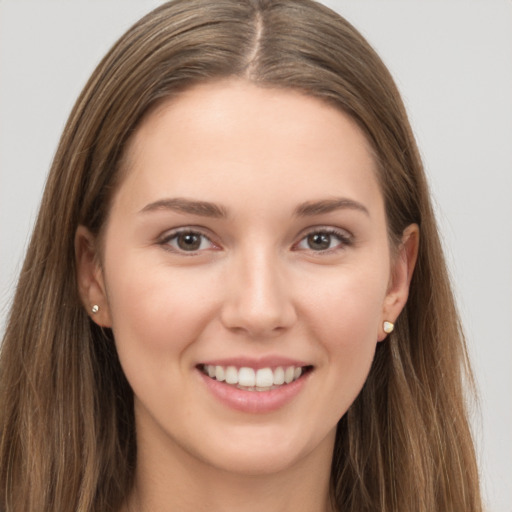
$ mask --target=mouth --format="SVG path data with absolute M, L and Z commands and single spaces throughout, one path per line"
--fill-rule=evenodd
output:
M 244 391 L 259 392 L 269 391 L 282 388 L 296 381 L 313 370 L 313 366 L 309 365 L 303 366 L 279 366 L 274 368 L 268 367 L 258 369 L 245 366 L 241 367 L 201 364 L 196 367 L 204 374 L 214 380 Z

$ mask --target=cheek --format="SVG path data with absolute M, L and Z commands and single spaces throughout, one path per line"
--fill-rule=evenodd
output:
M 343 382 L 345 388 L 351 396 L 353 387 L 358 388 L 362 387 L 372 362 L 377 342 L 379 318 L 381 304 L 376 300 L 361 301 L 361 297 L 340 297 L 340 301 L 331 303 L 327 314 L 324 312 L 318 319 L 317 325 L 320 332 L 317 338 L 322 340 L 329 359 L 329 366 L 333 371 L 334 378 Z
M 304 296 L 304 314 L 312 317 L 310 322 L 318 331 L 318 338 L 326 341 L 334 351 L 355 348 L 366 342 L 376 343 L 388 282 L 388 274 L 386 265 L 369 265 L 352 266 L 332 272 L 330 276 L 307 287 L 313 291 Z
M 149 366 L 155 363 L 163 365 L 171 360 L 176 361 L 176 355 L 181 354 L 199 334 L 210 320 L 214 309 L 210 295 L 206 295 L 201 284 L 202 279 L 199 273 L 185 273 L 159 265 L 145 266 L 125 260 L 123 264 L 112 266 L 107 283 L 113 330 L 119 354 L 124 366 L 137 365 L 140 372 L 146 362 Z M 130 279 L 123 278 L 127 275 L 132 275 Z
M 334 420 L 338 421 L 348 409 L 359 393 L 368 375 L 375 352 L 383 305 L 387 287 L 387 274 L 384 267 L 370 274 L 366 271 L 358 271 L 354 268 L 331 279 L 329 287 L 318 287 L 307 308 L 310 328 L 314 330 L 313 337 L 323 345 L 325 358 L 323 362 L 327 368 L 326 395 L 332 400 L 331 405 L 337 404 L 331 411 Z

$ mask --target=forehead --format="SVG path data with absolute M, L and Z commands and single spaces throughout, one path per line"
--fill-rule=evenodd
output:
M 160 196 L 177 196 L 216 195 L 215 200 L 233 200 L 233 193 L 243 197 L 257 193 L 274 201 L 279 193 L 292 196 L 298 201 L 307 201 L 314 195 L 338 194 L 374 195 L 377 189 L 376 166 L 367 140 L 357 125 L 350 117 L 323 101 L 293 90 L 261 87 L 244 81 L 228 80 L 193 87 L 161 105 L 145 118 L 128 147 L 125 174 L 118 196 L 128 191 L 137 192 L 142 203 Z

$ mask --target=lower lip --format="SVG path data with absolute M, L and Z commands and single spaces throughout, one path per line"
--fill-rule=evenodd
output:
M 289 384 L 283 385 L 279 388 L 267 391 L 246 391 L 216 380 L 204 374 L 201 370 L 197 370 L 210 392 L 222 403 L 232 409 L 248 413 L 259 414 L 273 412 L 283 407 L 293 400 L 300 392 L 303 388 L 311 372 L 305 373 L 298 379 Z

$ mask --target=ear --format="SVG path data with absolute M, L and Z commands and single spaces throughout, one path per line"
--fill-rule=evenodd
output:
M 383 327 L 384 322 L 389 322 L 394 323 L 407 302 L 410 284 L 418 255 L 419 241 L 419 227 L 415 224 L 411 224 L 404 230 L 401 242 L 397 253 L 394 257 L 392 265 L 390 282 L 384 303 L 380 329 L 378 339 L 380 341 L 384 340 L 387 335 Z
M 77 280 L 79 293 L 84 306 L 93 321 L 98 325 L 104 327 L 111 327 L 111 319 L 105 287 L 103 272 L 100 262 L 99 252 L 97 238 L 85 226 L 79 226 L 75 235 L 75 253 L 77 273 Z M 98 311 L 93 313 L 93 306 L 98 306 Z

